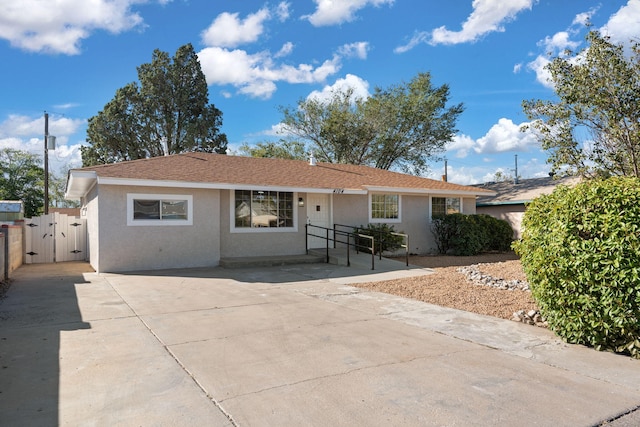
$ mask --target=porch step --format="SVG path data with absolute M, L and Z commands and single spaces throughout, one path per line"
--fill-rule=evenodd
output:
M 220 267 L 233 269 L 234 268 L 270 267 L 277 266 L 296 264 L 321 263 L 325 262 L 327 260 L 321 255 L 313 254 L 309 254 L 280 256 L 239 257 L 221 258 L 219 262 Z
M 329 252 L 328 264 L 347 266 L 347 262 L 346 253 L 343 251 L 338 252 L 338 251 L 334 249 L 330 249 Z M 309 255 L 319 257 L 321 263 L 327 263 L 327 254 L 326 249 L 309 249 Z

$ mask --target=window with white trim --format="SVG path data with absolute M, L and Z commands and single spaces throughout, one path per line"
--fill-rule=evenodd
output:
M 138 194 L 131 193 L 127 195 L 127 226 L 162 226 L 185 225 L 192 225 L 193 221 L 192 210 L 193 200 L 191 195 Z
M 400 222 L 400 195 L 396 194 L 370 194 L 370 222 Z
M 431 218 L 441 218 L 447 215 L 455 213 L 461 213 L 461 199 L 456 197 L 432 197 L 431 202 Z
M 290 229 L 294 228 L 294 192 L 289 192 L 258 190 L 235 190 L 234 197 L 234 210 L 233 214 L 234 226 L 235 229 Z

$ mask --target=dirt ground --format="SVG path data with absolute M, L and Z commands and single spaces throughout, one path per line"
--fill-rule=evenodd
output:
M 538 310 L 536 305 L 529 291 L 513 290 L 503 290 L 491 287 L 476 285 L 467 280 L 465 276 L 456 270 L 461 266 L 479 264 L 480 271 L 495 278 L 507 280 L 526 280 L 519 258 L 511 252 L 502 254 L 486 254 L 468 257 L 452 256 L 412 256 L 409 260 L 410 264 L 433 269 L 434 273 L 430 275 L 379 282 L 355 284 L 354 286 L 414 299 L 438 305 L 506 319 L 511 319 L 514 312 L 521 310 Z

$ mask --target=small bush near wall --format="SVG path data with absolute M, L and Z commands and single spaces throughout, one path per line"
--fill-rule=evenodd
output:
M 609 178 L 611 179 L 585 182 L 572 188 L 560 186 L 551 194 L 534 200 L 527 208 L 523 221 L 524 229 L 522 239 L 514 247 L 521 260 L 532 289 L 532 293 L 551 329 L 568 342 L 587 345 L 600 350 L 610 350 L 640 358 L 640 181 L 636 178 Z
M 452 214 L 433 220 L 431 230 L 434 236 L 439 254 L 451 253 L 455 255 L 468 256 L 490 251 L 506 251 L 510 249 L 512 241 L 513 231 L 507 221 L 482 214 L 478 215 Z
M 375 254 L 387 252 L 392 252 L 400 248 L 403 243 L 403 237 L 392 234 L 396 232 L 392 225 L 384 224 L 368 224 L 366 227 L 362 225 L 354 228 L 354 233 L 361 234 L 374 237 L 375 241 Z M 366 248 L 370 246 L 370 239 L 358 237 L 356 241 L 360 251 L 366 251 Z

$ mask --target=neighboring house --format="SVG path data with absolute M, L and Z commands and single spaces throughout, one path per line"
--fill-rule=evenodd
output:
M 435 249 L 430 227 L 430 216 L 449 212 L 476 213 L 476 196 L 493 194 L 490 190 L 439 181 L 363 166 L 309 162 L 294 160 L 242 157 L 202 153 L 186 153 L 77 169 L 69 171 L 65 198 L 80 200 L 83 214 L 87 219 L 89 262 L 98 273 L 150 269 L 216 266 L 224 258 L 276 255 L 297 255 L 305 253 L 305 223 L 331 228 L 334 223 L 355 226 L 371 223 L 387 223 L 410 235 L 410 252 L 427 253 Z M 309 238 L 309 247 L 324 247 L 325 240 Z
M 9 223 L 13 224 L 17 220 L 22 220 L 24 217 L 24 209 L 22 201 L 18 201 L 0 200 L 0 223 Z
M 481 214 L 487 214 L 493 217 L 506 220 L 510 224 L 514 231 L 514 238 L 519 239 L 522 233 L 521 224 L 527 204 L 540 195 L 552 193 L 556 186 L 561 185 L 573 185 L 577 182 L 577 178 L 573 177 L 564 177 L 560 178 L 548 177 L 525 179 L 520 179 L 516 184 L 513 180 L 498 182 L 493 182 L 475 185 L 475 187 L 486 189 L 496 192 L 493 196 L 488 195 L 480 196 L 476 201 L 476 213 Z

